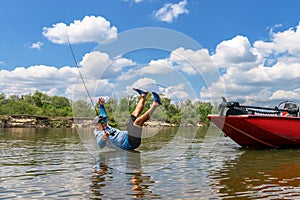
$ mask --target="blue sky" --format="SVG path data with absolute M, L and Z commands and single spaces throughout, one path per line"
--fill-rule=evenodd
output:
M 287 99 L 298 100 L 300 96 L 300 25 L 299 1 L 295 0 L 280 1 L 266 0 L 231 0 L 227 1 L 215 0 L 174 0 L 170 1 L 148 0 L 59 0 L 25 0 L 0 0 L 0 23 L 1 27 L 0 38 L 0 92 L 10 95 L 32 93 L 38 89 L 50 95 L 63 95 L 69 98 L 78 98 L 86 96 L 66 40 L 66 29 L 67 31 L 77 60 L 80 65 L 87 85 L 93 96 L 104 96 L 108 97 L 130 93 L 130 87 L 143 87 L 150 90 L 156 90 L 173 99 L 191 98 L 203 101 L 215 101 L 224 95 L 229 99 L 239 100 L 249 104 L 270 104 Z M 154 39 L 146 33 L 162 34 L 161 40 L 154 48 L 139 46 L 135 49 L 115 55 L 105 52 L 104 49 L 122 42 L 122 36 L 127 37 L 135 34 L 137 28 L 143 31 L 129 40 L 131 44 Z M 184 36 L 180 41 L 176 39 L 179 35 Z M 174 34 L 168 42 L 168 34 Z

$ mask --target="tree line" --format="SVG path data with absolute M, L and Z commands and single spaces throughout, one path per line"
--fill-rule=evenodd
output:
M 33 94 L 20 95 L 12 95 L 8 97 L 4 94 L 0 94 L 0 115 L 24 114 L 32 115 L 47 116 L 52 117 L 59 116 L 61 117 L 72 116 L 72 112 L 71 103 L 66 97 L 58 96 L 48 96 L 48 95 L 38 91 Z
M 4 94 L 0 94 L 0 115 L 5 115 L 22 114 L 55 117 L 92 117 L 96 115 L 95 108 L 99 114 L 98 104 L 94 106 L 84 100 L 78 100 L 74 101 L 62 96 L 50 96 L 37 90 L 34 94 L 18 95 L 7 96 Z M 154 119 L 177 125 L 183 123 L 195 123 L 197 122 L 208 123 L 207 115 L 215 111 L 217 107 L 205 102 L 193 102 L 190 100 L 176 104 L 172 103 L 170 98 L 162 96 L 161 100 L 163 105 L 156 110 L 152 116 Z M 135 108 L 139 98 L 135 96 L 129 96 L 119 99 L 111 98 L 106 102 L 105 107 L 112 125 L 122 125 L 126 123 L 128 116 Z M 144 112 L 148 109 L 153 101 L 153 97 L 151 97 L 146 100 Z

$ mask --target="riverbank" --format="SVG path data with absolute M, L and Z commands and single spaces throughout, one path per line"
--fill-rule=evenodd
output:
M 64 127 L 68 128 L 83 127 L 89 126 L 92 124 L 93 120 L 92 118 L 88 118 L 58 117 L 48 117 L 44 116 L 26 115 L 21 115 L 17 114 L 15 115 L 8 115 L 0 116 L 0 127 L 3 128 L 57 128 Z M 145 126 L 154 127 L 162 126 L 167 127 L 176 127 L 177 125 L 169 123 L 157 121 L 149 121 L 145 123 Z M 197 122 L 193 123 L 187 123 L 183 126 L 205 126 L 205 124 L 200 122 Z
M 59 117 L 55 118 L 42 116 L 28 115 L 21 115 L 15 114 L 17 115 L 8 115 L 0 116 L 0 127 L 5 128 L 47 128 L 72 127 L 73 125 L 73 121 L 74 121 L 72 117 Z

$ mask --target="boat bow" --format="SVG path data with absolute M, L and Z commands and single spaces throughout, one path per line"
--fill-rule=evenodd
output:
M 271 108 L 267 108 L 248 106 L 240 106 L 238 102 L 224 102 L 219 105 L 220 111 L 220 115 L 209 115 L 208 117 L 211 121 L 214 124 L 225 133 L 225 135 L 229 137 L 243 147 L 258 148 L 291 148 L 300 146 L 300 128 L 299 105 L 289 104 L 289 109 L 279 107 Z M 283 116 L 283 112 L 289 113 Z

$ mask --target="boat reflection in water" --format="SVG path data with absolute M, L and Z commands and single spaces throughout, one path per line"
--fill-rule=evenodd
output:
M 141 160 L 139 151 L 133 151 L 113 150 L 106 152 L 101 152 L 98 157 L 96 163 L 95 170 L 91 178 L 91 182 L 90 189 L 93 195 L 94 196 L 104 198 L 125 197 L 127 196 L 133 198 L 153 198 L 159 196 L 152 193 L 151 188 L 155 183 L 152 179 L 152 177 L 142 172 L 141 167 Z
M 239 157 L 233 160 L 226 162 L 221 166 L 211 172 L 210 179 L 211 182 L 210 187 L 219 197 L 229 199 L 243 199 L 254 198 L 274 199 L 272 198 L 281 199 L 300 199 L 300 150 L 291 150 L 247 150 Z

